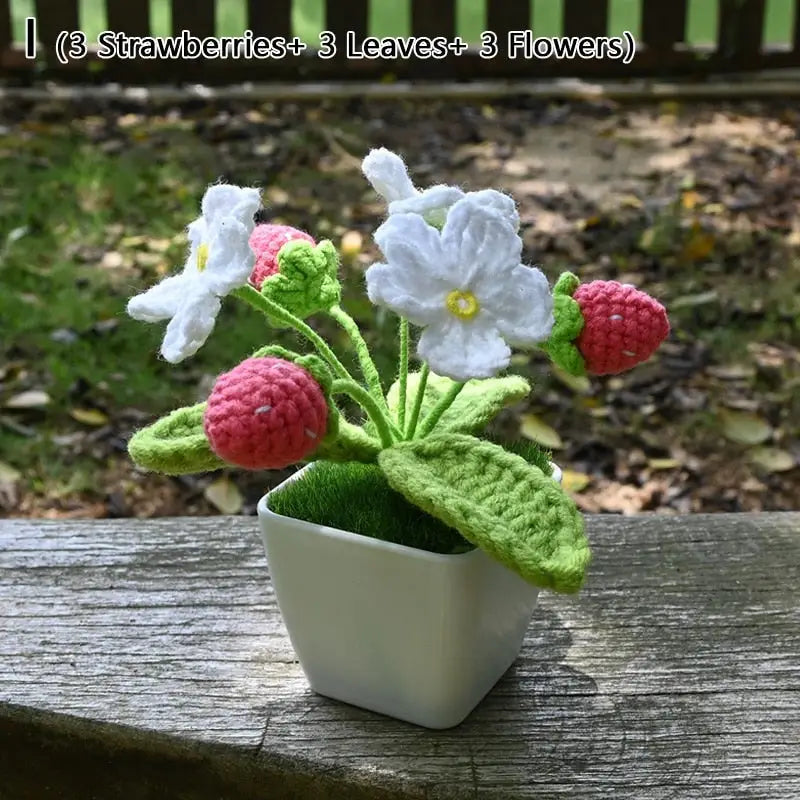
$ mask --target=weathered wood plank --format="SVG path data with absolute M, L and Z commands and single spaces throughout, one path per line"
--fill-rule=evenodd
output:
M 519 660 L 465 723 L 450 731 L 426 731 L 313 695 L 307 688 L 278 614 L 254 520 L 238 518 L 50 522 L 0 521 L 0 770 L 4 798 L 58 798 L 180 796 L 195 798 L 438 798 L 473 797 L 614 799 L 685 797 L 793 800 L 800 795 L 800 709 L 796 700 L 800 679 L 800 513 L 686 517 L 589 517 L 594 559 L 586 589 L 577 599 L 543 594 Z

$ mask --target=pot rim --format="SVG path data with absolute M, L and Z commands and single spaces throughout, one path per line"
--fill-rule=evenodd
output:
M 300 478 L 304 472 L 314 466 L 313 462 L 298 470 L 261 497 L 257 506 L 258 516 L 263 519 L 279 520 L 290 527 L 302 527 L 311 526 L 320 534 L 328 538 L 335 539 L 378 549 L 441 564 L 452 563 L 456 560 L 463 561 L 468 558 L 481 558 L 484 554 L 479 546 L 465 552 L 448 554 L 437 553 L 352 532 L 329 526 L 279 514 L 269 508 L 268 501 L 270 494 L 288 483 Z M 551 462 L 553 469 L 553 477 L 557 482 L 561 482 L 562 472 L 558 465 Z

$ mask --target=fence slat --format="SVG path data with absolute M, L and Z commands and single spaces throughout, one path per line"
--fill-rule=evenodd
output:
M 531 27 L 530 14 L 530 4 L 524 1 L 520 2 L 509 2 L 509 0 L 487 0 L 487 28 L 499 35 L 505 34 L 512 30 L 524 30 Z
M 150 6 L 148 2 L 133 2 L 129 0 L 106 0 L 108 29 L 113 31 L 120 32 L 135 36 L 146 36 L 150 34 Z
M 761 51 L 766 0 L 720 0 L 718 24 L 718 50 L 723 57 L 735 59 L 737 63 L 757 55 Z
M 348 31 L 352 31 L 358 41 L 367 36 L 368 26 L 369 0 L 326 0 L 326 29 L 330 31 L 336 35 L 340 55 L 344 52 L 345 37 Z
M 687 0 L 672 0 L 667 3 L 662 0 L 644 0 L 644 5 L 642 11 L 642 38 L 647 47 L 657 52 L 668 52 L 672 50 L 675 43 L 684 41 L 685 37 L 687 14 Z
M 215 0 L 172 0 L 172 27 L 173 35 L 177 35 L 184 29 L 191 31 L 192 35 L 199 37 L 214 37 L 216 30 L 215 7 Z
M 3 60 L 3 56 L 7 48 L 12 44 L 13 40 L 11 16 L 11 0 L 0 0 L 0 64 Z
M 798 61 L 800 61 L 800 0 L 795 0 L 794 13 L 794 35 L 793 40 L 794 44 L 793 51 L 798 57 Z
M 566 36 L 607 36 L 608 16 L 608 5 L 607 0 L 569 0 L 564 0 L 564 18 L 563 31 Z
M 455 35 L 456 25 L 455 0 L 412 0 L 412 34 L 418 36 L 434 36 L 438 35 L 450 37 Z
M 35 6 L 37 21 L 38 37 L 45 46 L 52 47 L 62 31 L 72 31 L 79 30 L 78 0 L 62 0 L 56 3 L 46 0 L 36 0 Z
M 292 0 L 248 0 L 248 26 L 256 35 L 292 37 Z

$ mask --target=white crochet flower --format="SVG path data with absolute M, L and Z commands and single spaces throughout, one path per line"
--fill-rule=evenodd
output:
M 127 311 L 135 319 L 152 322 L 169 319 L 160 352 L 168 362 L 177 363 L 197 352 L 212 331 L 221 306 L 220 297 L 247 283 L 256 259 L 249 245 L 249 238 L 254 226 L 254 216 L 260 205 L 260 193 L 257 189 L 222 184 L 209 187 L 202 200 L 202 215 L 188 226 L 189 253 L 182 272 L 167 278 L 129 301 Z
M 515 203 L 511 197 L 495 190 L 490 189 L 465 194 L 458 186 L 436 185 L 424 190 L 415 188 L 408 174 L 407 168 L 401 157 L 385 148 L 372 149 L 362 162 L 362 171 L 375 190 L 387 201 L 389 214 L 413 213 L 421 216 L 431 225 L 441 228 L 447 216 L 448 210 L 459 200 L 465 196 L 473 197 L 483 206 L 498 211 L 517 230 L 519 226 L 519 218 Z
M 546 279 L 540 270 L 520 264 L 522 242 L 509 222 L 496 211 L 482 205 L 479 198 L 467 195 L 451 208 L 441 232 L 430 226 L 419 216 L 412 214 L 394 214 L 376 231 L 375 238 L 387 262 L 372 265 L 366 272 L 368 296 L 373 303 L 386 306 L 424 329 L 418 345 L 418 354 L 435 373 L 460 381 L 490 377 L 509 365 L 511 352 L 509 346 L 529 347 L 548 338 L 554 322 L 553 299 Z

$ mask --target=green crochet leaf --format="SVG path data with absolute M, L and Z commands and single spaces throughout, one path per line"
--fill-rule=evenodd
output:
M 293 240 L 283 246 L 277 256 L 279 271 L 266 279 L 262 284 L 261 293 L 302 319 L 321 311 L 326 311 L 339 302 L 341 297 L 341 288 L 337 277 L 338 257 L 332 242 L 325 240 L 315 246 L 305 240 Z
M 459 531 L 467 539 L 530 583 L 559 592 L 572 593 L 580 590 L 590 558 L 590 552 L 581 515 L 573 502 L 560 486 L 522 458 L 494 444 L 459 434 L 435 434 L 425 439 L 400 443 L 379 453 L 378 462 L 390 485 L 410 502 Z
M 137 465 L 146 469 L 169 475 L 176 475 L 212 471 L 227 466 L 210 448 L 203 426 L 203 417 L 206 405 L 202 403 L 193 406 L 177 409 L 149 426 L 137 431 L 128 443 L 128 452 Z
M 529 394 L 531 387 L 527 380 L 515 374 L 499 378 L 468 381 L 453 403 L 445 412 L 435 428 L 435 432 L 478 433 L 504 408 L 517 402 Z M 428 380 L 420 416 L 421 420 L 431 410 L 452 384 L 452 380 L 430 373 Z M 409 373 L 408 378 L 406 404 L 406 420 L 410 417 L 420 379 L 420 373 Z M 396 414 L 399 404 L 399 382 L 394 382 L 386 396 L 391 413 Z
M 565 272 L 559 278 L 553 290 L 554 310 L 555 322 L 549 338 L 542 346 L 556 364 L 570 374 L 577 376 L 586 375 L 584 359 L 574 342 L 583 329 L 584 321 L 579 304 L 573 299 L 572 295 L 581 282 L 573 273 Z
M 338 431 L 335 437 L 326 436 L 322 441 L 319 447 L 305 460 L 310 461 L 324 460 L 338 462 L 353 462 L 372 463 L 376 462 L 378 454 L 381 450 L 381 443 L 370 435 L 362 428 L 352 424 L 340 417 L 338 421 Z
M 303 368 L 310 373 L 328 396 L 333 380 L 333 376 L 327 364 L 321 357 L 314 354 L 300 354 L 278 345 L 268 345 L 260 348 L 253 353 L 251 357 L 266 357 L 279 358 L 294 363 Z

